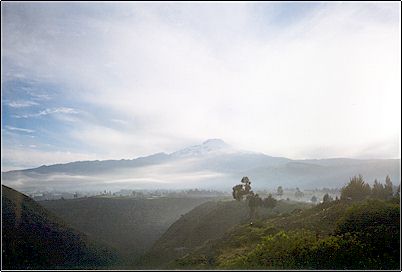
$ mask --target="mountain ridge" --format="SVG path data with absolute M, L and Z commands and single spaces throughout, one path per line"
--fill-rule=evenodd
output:
M 129 159 L 117 159 L 95 160 L 82 160 L 74 161 L 63 163 L 58 163 L 47 165 L 43 165 L 36 167 L 6 171 L 2 171 L 2 173 L 7 173 L 45 169 L 51 167 L 59 166 L 64 165 L 72 165 L 82 163 L 98 163 L 117 162 L 124 163 L 136 161 L 140 161 L 147 160 L 153 158 L 166 158 L 173 155 L 177 154 L 184 153 L 196 147 L 211 146 L 220 149 L 228 149 L 235 150 L 239 153 L 243 153 L 252 154 L 263 156 L 271 158 L 279 158 L 288 160 L 293 162 L 306 163 L 310 164 L 319 162 L 319 165 L 324 165 L 323 162 L 331 162 L 335 161 L 337 162 L 341 161 L 345 163 L 346 161 L 351 162 L 385 161 L 391 161 L 400 160 L 400 158 L 385 158 L 378 159 L 374 158 L 366 159 L 361 159 L 342 157 L 321 158 L 313 159 L 293 159 L 281 156 L 271 156 L 261 152 L 248 151 L 235 149 L 230 145 L 225 142 L 221 139 L 216 138 L 212 138 L 204 141 L 202 144 L 189 146 L 170 153 L 159 152 L 144 156 L 140 156 L 135 158 Z
M 47 187 L 52 188 L 58 185 L 66 187 L 77 184 L 70 180 L 83 180 L 107 187 L 129 186 L 131 185 L 143 188 L 170 188 L 174 185 L 178 188 L 195 188 L 230 189 L 232 185 L 243 176 L 250 176 L 256 183 L 257 187 L 275 187 L 279 185 L 304 187 L 343 186 L 353 175 L 362 174 L 371 182 L 375 179 L 384 179 L 388 174 L 396 183 L 400 183 L 400 159 L 362 159 L 340 158 L 296 160 L 283 157 L 275 157 L 260 153 L 241 150 L 234 148 L 220 139 L 209 139 L 200 144 L 187 147 L 171 153 L 157 153 L 133 159 L 82 161 L 71 162 L 63 164 L 45 165 L 34 168 L 2 172 L 4 182 L 20 189 L 24 187 Z M 320 185 L 314 183 L 320 181 Z

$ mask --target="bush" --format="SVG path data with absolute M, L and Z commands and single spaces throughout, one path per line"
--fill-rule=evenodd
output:
M 287 232 L 283 231 L 276 232 L 275 234 L 263 235 L 259 243 L 245 255 L 235 255 L 230 258 L 222 258 L 220 264 L 222 268 L 251 269 L 255 268 L 262 269 L 398 269 L 400 258 L 399 236 L 400 238 L 399 221 L 400 217 L 399 206 L 388 202 L 376 200 L 370 200 L 363 203 L 355 204 L 348 209 L 338 222 L 334 234 L 320 239 L 316 233 L 301 229 Z
M 371 200 L 360 204 L 356 204 L 349 208 L 345 214 L 338 222 L 336 229 L 337 234 L 351 233 L 357 236 L 360 241 L 364 244 L 367 263 L 367 268 L 382 269 L 394 269 L 399 267 L 400 253 L 400 206 L 389 202 L 375 200 Z

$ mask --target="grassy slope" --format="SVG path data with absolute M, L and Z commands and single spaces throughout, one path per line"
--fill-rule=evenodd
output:
M 98 268 L 107 267 L 115 262 L 116 256 L 109 248 L 94 242 L 89 239 L 84 234 L 80 233 L 67 225 L 32 199 L 6 186 L 2 186 L 2 251 L 3 269 L 47 269 Z
M 183 216 L 171 226 L 165 234 L 157 241 L 149 252 L 141 259 L 141 267 L 148 268 L 171 268 L 169 263 L 174 260 L 183 256 L 213 241 L 222 237 L 225 233 L 241 223 L 249 222 L 248 216 L 249 216 L 248 208 L 244 202 L 230 201 L 220 201 L 216 202 L 207 202 L 197 207 L 190 212 Z M 277 213 L 290 212 L 298 208 L 303 208 L 309 205 L 305 204 L 284 201 L 280 201 L 275 209 L 259 209 L 259 214 L 260 218 L 265 218 L 276 215 Z
M 352 204 L 339 201 L 328 203 L 323 203 L 312 208 L 301 211 L 296 210 L 290 214 L 283 214 L 254 223 L 253 225 L 247 224 L 238 225 L 219 239 L 210 242 L 186 255 L 180 259 L 173 260 L 170 264 L 170 268 L 207 269 L 219 268 L 224 269 L 228 268 L 235 269 L 229 265 L 242 256 L 244 256 L 254 250 L 267 236 L 275 234 L 282 230 L 286 231 L 307 230 L 313 231 L 318 238 L 327 237 L 335 231 L 339 219 L 343 218 Z
M 95 239 L 103 242 L 117 249 L 122 260 L 121 267 L 117 268 L 129 268 L 132 263 L 149 249 L 152 245 L 169 227 L 173 223 L 183 214 L 212 198 L 171 198 L 141 199 L 126 197 L 119 198 L 99 197 L 77 199 L 44 201 L 39 202 L 44 206 L 59 216 L 78 230 L 83 232 L 89 235 Z

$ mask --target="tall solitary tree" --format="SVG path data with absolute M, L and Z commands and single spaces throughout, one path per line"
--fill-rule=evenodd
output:
M 244 194 L 243 185 L 241 184 L 237 185 L 236 185 L 232 188 L 233 190 L 232 194 L 234 199 L 238 200 L 236 201 L 241 201 L 243 197 Z
M 277 196 L 281 197 L 284 193 L 282 186 L 278 186 L 277 191 L 276 195 L 277 193 Z
M 243 177 L 241 180 L 241 184 L 236 185 L 231 189 L 233 190 L 232 193 L 233 198 L 239 201 L 243 200 L 243 198 L 248 196 L 251 192 L 252 194 L 251 187 L 251 183 L 248 177 Z

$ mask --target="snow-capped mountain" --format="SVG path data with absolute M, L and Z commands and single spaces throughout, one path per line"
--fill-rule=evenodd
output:
M 275 188 L 280 185 L 284 186 L 305 188 L 328 187 L 342 187 L 353 175 L 362 174 L 369 183 L 375 179 L 384 180 L 385 176 L 389 174 L 395 185 L 400 183 L 400 159 L 379 160 L 332 159 L 314 160 L 293 160 L 282 157 L 273 157 L 261 153 L 238 150 L 220 139 L 209 139 L 201 144 L 188 147 L 169 154 L 159 153 L 144 157 L 128 160 L 82 161 L 44 166 L 32 169 L 4 172 L 2 174 L 2 183 L 21 190 L 44 189 L 53 189 L 72 190 L 100 188 L 102 189 L 143 188 L 153 189 L 158 188 L 172 189 L 189 188 L 204 188 L 228 190 L 244 176 L 248 176 L 252 180 L 254 188 Z
M 220 139 L 208 139 L 201 144 L 188 147 L 172 153 L 170 155 L 175 158 L 191 157 L 196 156 L 204 156 L 209 154 L 216 153 L 214 154 L 225 152 L 234 151 L 234 149 L 229 145 L 222 140 Z

